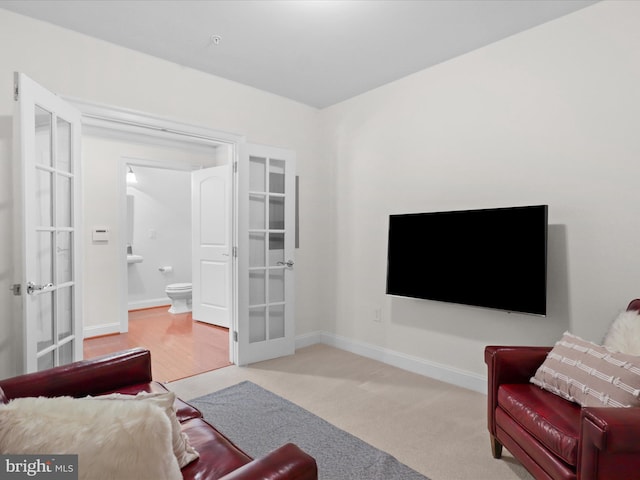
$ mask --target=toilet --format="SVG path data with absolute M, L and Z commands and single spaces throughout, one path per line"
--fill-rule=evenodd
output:
M 174 283 L 167 286 L 165 290 L 166 295 L 172 300 L 172 304 L 168 312 L 174 314 L 187 313 L 192 311 L 192 283 Z

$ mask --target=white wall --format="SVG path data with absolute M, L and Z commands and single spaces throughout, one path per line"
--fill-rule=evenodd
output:
M 318 152 L 318 111 L 302 104 L 145 55 L 0 9 L 0 151 L 0 222 L 5 226 L 0 233 L 0 378 L 16 373 L 22 353 L 15 327 L 19 322 L 18 299 L 10 296 L 9 287 L 13 280 L 12 268 L 13 232 L 11 221 L 13 198 L 11 191 L 11 126 L 13 110 L 13 71 L 21 71 L 54 92 L 98 103 L 123 107 L 214 129 L 244 135 L 248 141 L 293 149 L 297 154 L 297 173 L 300 177 L 301 241 L 296 253 L 296 329 L 299 334 L 320 330 L 323 319 L 329 315 L 325 277 L 330 269 L 326 264 L 324 239 L 330 227 L 330 213 L 325 200 L 330 172 L 320 160 Z M 113 309 L 117 302 L 118 284 L 112 284 L 93 297 L 85 290 L 87 301 L 85 315 L 97 324 L 114 323 Z M 86 202 L 85 229 L 108 220 L 114 216 L 114 203 L 90 204 Z M 91 242 L 85 244 L 85 278 L 88 271 L 103 272 L 111 268 L 109 256 L 103 257 L 93 252 Z M 85 198 L 91 194 L 91 186 L 109 179 L 100 177 L 102 170 L 84 170 Z M 87 283 L 96 279 L 84 278 Z
M 296 149 L 301 191 L 301 246 L 296 256 L 298 334 L 326 331 L 331 338 L 423 361 L 479 379 L 486 374 L 481 354 L 486 344 L 552 344 L 565 329 L 599 342 L 613 316 L 636 296 L 640 263 L 640 192 L 636 180 L 640 170 L 640 138 L 638 134 L 640 67 L 636 52 L 640 50 L 640 2 L 605 1 L 400 80 L 320 112 L 287 100 L 0 10 L 0 90 L 8 93 L 0 96 L 0 185 L 8 186 L 12 71 L 23 71 L 56 92 L 176 118 L 183 121 L 246 135 L 249 141 Z M 392 299 L 384 295 L 387 217 L 395 213 L 534 204 L 550 205 L 549 266 L 549 316 L 542 318 L 420 300 Z M 12 311 L 0 313 L 0 377 L 12 371 L 10 363 L 19 352 L 11 347 Z M 0 303 L 9 304 L 11 236 L 3 231 L 0 249 Z M 0 222 L 9 218 L 11 198 L 0 189 Z M 383 309 L 382 323 L 373 322 L 375 308 Z
M 170 301 L 165 292 L 166 285 L 174 283 L 191 282 L 191 172 L 136 166 L 134 170 L 139 183 L 127 186 L 127 195 L 131 195 L 133 202 L 133 253 L 143 256 L 143 263 L 129 264 L 127 268 L 128 282 L 128 308 L 133 309 L 161 305 L 168 305 Z M 161 272 L 160 267 L 168 266 L 172 268 L 172 272 Z
M 639 294 L 640 265 L 640 137 L 638 133 L 640 113 L 640 61 L 640 2 L 606 1 L 405 78 L 322 111 L 326 161 L 335 168 L 335 317 L 326 323 L 329 333 L 348 341 L 370 345 L 477 377 L 487 375 L 482 353 L 486 344 L 553 344 L 565 329 L 593 341 L 600 341 L 613 317 Z M 389 214 L 507 206 L 549 204 L 548 316 L 543 318 L 423 300 L 392 298 L 385 295 L 386 239 Z M 374 322 L 374 308 L 383 310 L 383 322 Z

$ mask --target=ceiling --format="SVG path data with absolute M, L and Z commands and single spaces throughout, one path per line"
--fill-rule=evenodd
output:
M 418 71 L 593 4 L 599 0 L 290 0 L 286 1 L 252 0 L 219 1 L 203 0 L 190 1 L 48 0 L 0 0 L 0 7 L 157 57 L 282 96 L 318 108 L 324 108 Z

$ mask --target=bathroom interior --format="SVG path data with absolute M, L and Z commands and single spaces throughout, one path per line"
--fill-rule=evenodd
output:
M 128 292 L 127 303 L 128 311 L 154 307 L 165 306 L 170 302 L 170 313 L 188 313 L 191 309 L 191 201 L 190 172 L 161 168 L 127 165 L 127 187 L 126 191 L 127 219 L 127 278 Z
M 126 299 L 120 299 L 127 311 L 128 332 L 85 339 L 85 357 L 89 358 L 112 350 L 141 346 L 150 349 L 158 364 L 165 363 L 165 382 L 229 365 L 229 329 L 192 320 L 191 308 L 192 279 L 191 256 L 191 170 L 226 162 L 217 152 L 212 155 L 211 146 L 182 149 L 164 145 L 148 145 L 139 141 L 96 138 L 88 139 L 85 150 L 104 150 L 106 144 L 112 152 L 118 152 L 119 160 L 126 173 L 126 187 L 119 186 L 120 195 L 126 196 L 126 201 L 120 203 L 126 211 L 118 213 L 126 219 L 126 280 Z

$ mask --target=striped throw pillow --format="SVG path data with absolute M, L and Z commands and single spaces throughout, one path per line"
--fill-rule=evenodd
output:
M 596 406 L 623 407 L 640 406 L 640 357 L 611 351 L 604 347 L 584 340 L 566 331 L 562 338 L 555 345 L 530 381 L 540 387 L 582 406 Z

